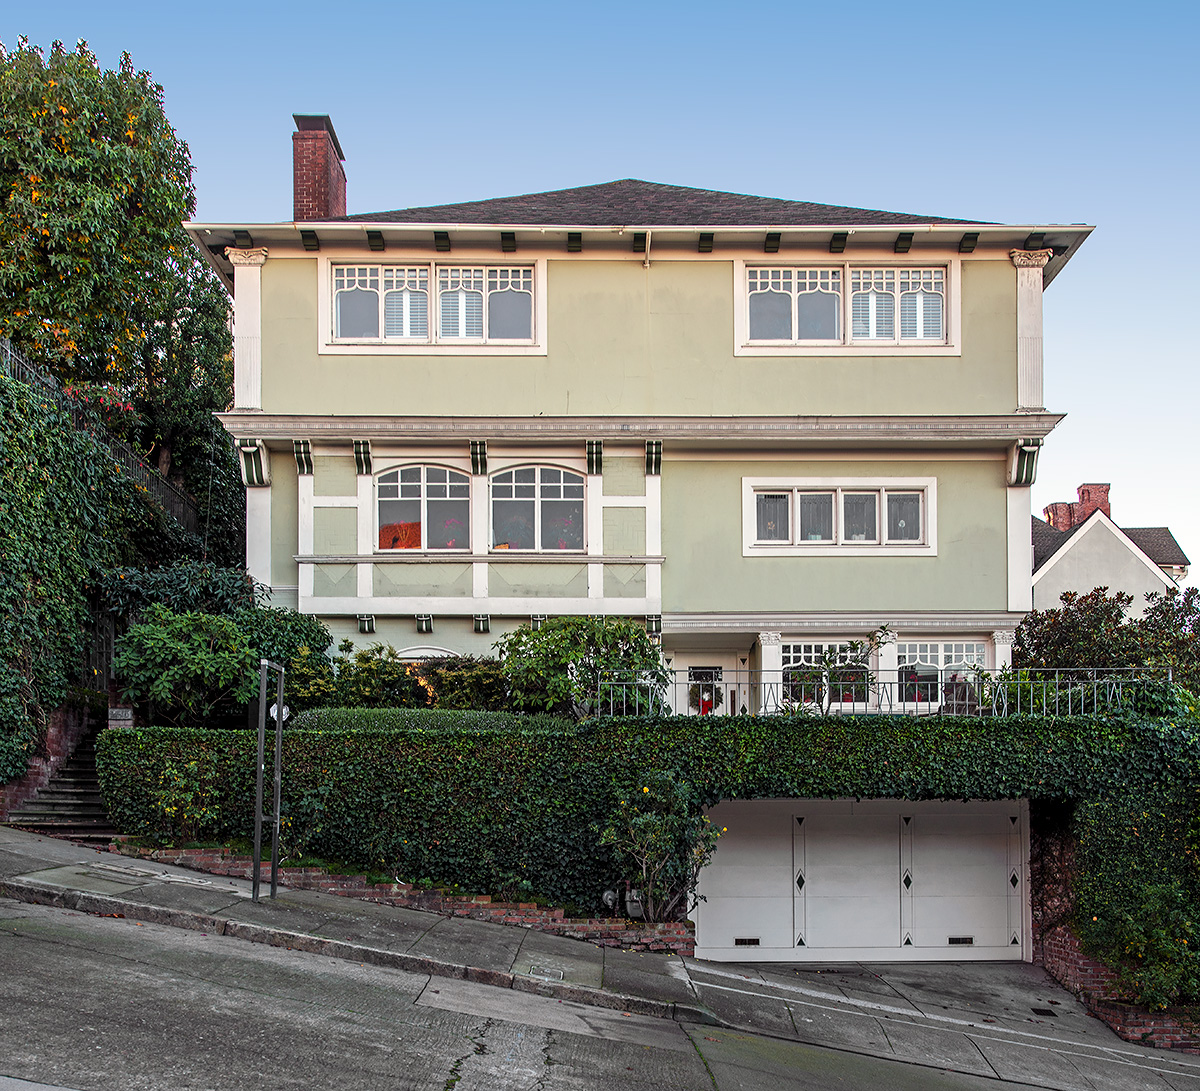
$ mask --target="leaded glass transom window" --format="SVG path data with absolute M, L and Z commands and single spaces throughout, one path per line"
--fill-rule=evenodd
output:
M 335 340 L 424 343 L 532 343 L 534 339 L 534 293 L 535 271 L 533 266 L 389 265 L 333 265 L 332 274 L 333 336 Z
M 750 344 L 785 345 L 924 342 L 945 343 L 947 336 L 947 269 L 943 267 L 858 267 L 847 265 L 824 267 L 745 266 L 747 339 Z
M 808 342 L 813 341 L 837 341 L 841 339 L 842 286 L 842 269 L 770 268 L 747 269 L 750 338 L 754 341 Z

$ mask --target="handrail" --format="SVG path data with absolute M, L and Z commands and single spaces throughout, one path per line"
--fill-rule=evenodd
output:
M 39 396 L 49 399 L 69 415 L 75 428 L 92 434 L 97 441 L 107 447 L 113 459 L 115 468 L 146 489 L 164 510 L 172 516 L 189 532 L 197 534 L 199 527 L 199 513 L 194 501 L 171 483 L 156 470 L 148 466 L 134 448 L 109 432 L 97 419 L 66 393 L 54 377 L 31 363 L 5 339 L 0 339 L 0 369 L 11 378 L 33 388 Z

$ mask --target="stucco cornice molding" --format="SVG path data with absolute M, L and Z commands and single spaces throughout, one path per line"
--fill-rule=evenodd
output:
M 863 635 L 880 628 L 880 613 L 836 612 L 780 614 L 730 613 L 698 613 L 692 614 L 663 612 L 664 634 L 731 632 L 762 634 L 766 632 L 793 634 Z M 888 613 L 886 620 L 891 630 L 905 633 L 969 634 L 1013 630 L 1024 615 L 1018 612 L 972 611 L 939 611 L 915 614 Z
M 268 256 L 268 248 L 240 249 L 227 246 L 225 253 L 231 264 L 235 266 L 252 267 L 263 266 Z
M 313 442 L 350 446 L 354 439 L 368 438 L 374 442 L 457 443 L 483 438 L 498 443 L 582 443 L 588 438 L 635 444 L 650 438 L 673 443 L 705 443 L 746 447 L 767 446 L 907 447 L 937 445 L 971 445 L 1006 447 L 1023 439 L 1045 437 L 1063 418 L 1062 414 L 1030 412 L 983 416 L 835 417 L 547 417 L 314 416 L 255 413 L 251 419 L 242 411 L 217 414 L 228 431 L 236 437 L 253 436 L 290 448 L 293 436 L 308 436 Z
M 1015 249 L 1010 252 L 1010 258 L 1014 266 L 1021 268 L 1044 268 L 1054 255 L 1053 249 L 1031 250 L 1025 250 Z

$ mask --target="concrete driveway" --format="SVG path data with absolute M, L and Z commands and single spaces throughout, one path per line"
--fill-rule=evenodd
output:
M 1200 1087 L 1200 1057 L 1138 1046 L 1122 1041 L 1038 967 L 1020 963 L 806 964 L 735 965 L 686 960 L 686 969 L 702 1003 L 728 1024 L 806 1043 L 1035 1086 L 1077 1091 L 1168 1091 Z

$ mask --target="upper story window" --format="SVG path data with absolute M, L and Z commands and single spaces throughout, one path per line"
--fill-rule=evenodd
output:
M 379 549 L 466 550 L 470 548 L 470 480 L 465 474 L 438 466 L 407 466 L 382 474 L 377 479 Z
M 532 344 L 535 339 L 535 271 L 533 266 L 445 265 L 391 265 L 333 264 L 332 269 L 332 334 L 334 341 L 421 344 Z
M 949 346 L 949 267 L 872 267 L 847 264 L 791 267 L 745 264 L 743 331 L 739 338 L 746 347 L 831 346 Z
M 759 341 L 801 342 L 814 341 L 840 342 L 842 325 L 842 270 L 835 269 L 748 268 L 747 272 L 750 338 Z
M 491 480 L 492 548 L 535 551 L 581 551 L 584 547 L 584 480 L 582 476 L 556 467 L 536 466 L 519 468 L 493 475 Z
M 744 556 L 784 553 L 790 555 L 860 552 L 878 553 L 935 552 L 936 482 L 932 479 L 883 481 L 773 478 L 769 479 L 743 479 Z

